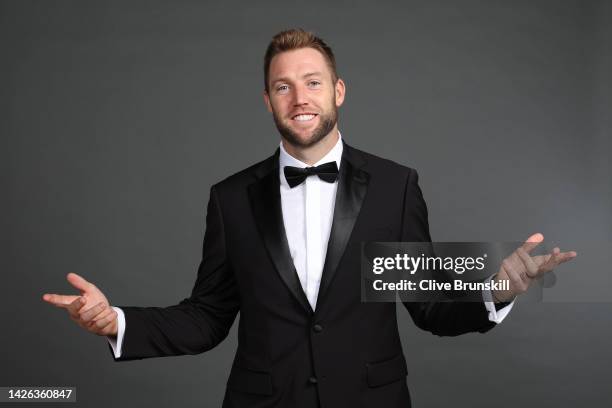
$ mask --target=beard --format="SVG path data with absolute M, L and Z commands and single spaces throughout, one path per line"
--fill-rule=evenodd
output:
M 285 124 L 277 115 L 275 111 L 273 111 L 273 116 L 276 127 L 283 138 L 290 144 L 297 147 L 306 148 L 314 145 L 323 139 L 327 135 L 328 135 L 337 123 L 337 108 L 333 102 L 332 105 L 332 109 L 327 112 L 323 112 L 319 114 L 319 124 L 312 132 L 309 138 L 304 139 L 290 127 Z

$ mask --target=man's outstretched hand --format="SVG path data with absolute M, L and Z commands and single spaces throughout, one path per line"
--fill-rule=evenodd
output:
M 504 259 L 500 268 L 494 279 L 495 281 L 504 280 L 509 280 L 510 290 L 503 291 L 498 289 L 492 293 L 495 300 L 499 302 L 503 302 L 510 301 L 516 296 L 527 291 L 533 280 L 538 278 L 550 271 L 560 264 L 568 261 L 577 256 L 576 251 L 561 252 L 559 248 L 555 247 L 549 254 L 543 255 L 531 256 L 530 254 L 544 239 L 543 234 L 537 233 L 529 237 L 522 246 L 516 249 L 511 255 Z
M 75 273 L 68 273 L 67 278 L 69 283 L 81 292 L 81 296 L 71 295 L 43 294 L 43 300 L 58 307 L 66 309 L 71 319 L 76 322 L 79 326 L 92 333 L 103 336 L 116 336 L 118 324 L 117 321 L 117 313 L 113 310 L 104 294 L 94 285 Z

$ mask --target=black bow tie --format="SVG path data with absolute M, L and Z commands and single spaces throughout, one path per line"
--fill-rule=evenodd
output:
M 328 162 L 315 167 L 309 167 L 303 168 L 288 166 L 284 166 L 284 175 L 290 187 L 292 188 L 304 182 L 307 177 L 311 175 L 317 175 L 322 180 L 329 183 L 336 181 L 338 174 L 338 169 L 336 161 Z

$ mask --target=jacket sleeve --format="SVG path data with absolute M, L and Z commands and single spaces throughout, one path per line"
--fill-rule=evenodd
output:
M 496 325 L 488 319 L 488 313 L 483 302 L 447 301 L 442 302 L 430 301 L 428 302 L 402 302 L 416 325 L 420 328 L 441 336 L 454 336 L 470 332 L 486 332 Z M 428 223 L 428 211 L 420 188 L 418 184 L 418 174 L 415 169 L 411 169 L 405 188 L 401 235 L 402 241 L 415 242 L 431 242 Z
M 227 336 L 241 305 L 234 275 L 227 260 L 225 232 L 219 199 L 214 185 L 211 189 L 206 218 L 206 230 L 204 238 L 202 259 L 199 267 L 196 281 L 190 296 L 176 305 L 168 307 L 121 307 L 125 314 L 126 326 L 121 355 L 116 361 L 201 353 L 211 349 L 220 343 Z

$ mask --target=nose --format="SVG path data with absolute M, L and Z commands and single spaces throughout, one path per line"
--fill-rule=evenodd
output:
M 300 86 L 296 86 L 294 89 L 293 98 L 294 96 L 294 106 L 299 106 L 308 105 L 307 94 L 307 90 L 303 88 Z

